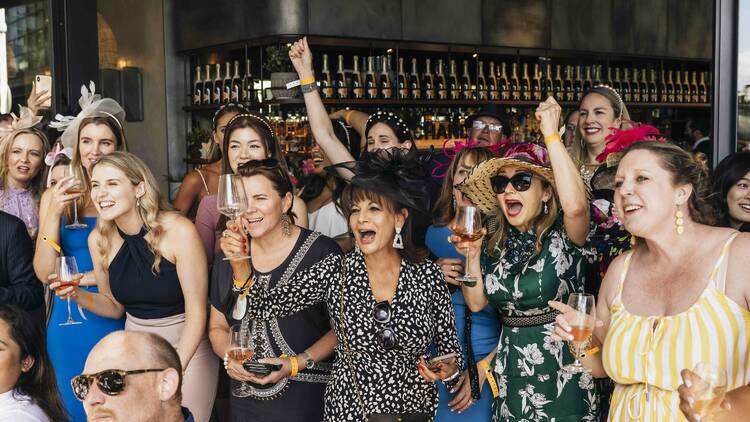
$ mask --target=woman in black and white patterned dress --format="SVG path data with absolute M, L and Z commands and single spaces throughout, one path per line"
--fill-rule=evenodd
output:
M 449 293 L 439 266 L 424 259 L 426 254 L 411 243 L 411 220 L 419 217 L 418 210 L 428 209 L 428 193 L 420 181 L 426 175 L 419 162 L 411 159 L 412 154 L 394 149 L 380 152 L 367 160 L 347 166 L 355 175 L 341 198 L 358 248 L 345 256 L 331 255 L 306 270 L 297 273 L 285 284 L 269 288 L 254 282 L 247 296 L 248 315 L 255 319 L 269 319 L 291 314 L 320 303 L 327 304 L 338 342 L 331 382 L 327 386 L 325 398 L 325 421 L 358 421 L 382 414 L 400 414 L 406 420 L 427 421 L 432 419 L 437 405 L 437 394 L 434 382 L 442 379 L 449 383 L 458 379 L 461 355 Z M 455 353 L 459 356 L 429 370 L 423 358 L 429 345 L 434 345 L 439 355 Z M 245 279 L 248 266 L 234 265 L 234 279 Z

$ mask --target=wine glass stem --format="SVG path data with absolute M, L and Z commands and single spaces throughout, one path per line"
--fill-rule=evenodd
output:
M 469 264 L 470 260 L 469 253 L 469 247 L 465 248 L 466 258 L 464 268 L 464 277 L 468 277 L 469 275 Z
M 76 224 L 80 223 L 78 222 L 77 207 L 77 200 L 74 199 L 73 201 L 74 209 L 74 223 Z
M 244 226 L 241 219 L 241 214 L 236 216 L 235 215 L 234 221 L 235 219 L 238 225 L 238 230 L 242 237 L 246 239 L 245 229 L 244 231 Z M 237 254 L 237 256 L 242 256 L 242 254 Z M 249 249 L 249 245 L 248 243 L 248 247 Z
M 69 295 L 66 299 L 67 303 L 68 321 L 71 321 L 72 319 L 72 317 L 70 305 L 70 298 Z

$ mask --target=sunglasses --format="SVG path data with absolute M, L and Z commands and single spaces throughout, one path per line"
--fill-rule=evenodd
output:
M 116 396 L 123 392 L 125 388 L 125 378 L 130 375 L 164 371 L 166 369 L 147 369 L 126 371 L 115 369 L 111 369 L 102 371 L 98 373 L 89 375 L 82 374 L 71 379 L 71 386 L 77 399 L 81 401 L 85 400 L 89 392 L 91 385 L 95 382 L 100 391 L 109 396 Z
M 474 129 L 482 130 L 487 127 L 490 132 L 499 132 L 501 131 L 503 126 L 499 124 L 495 124 L 487 123 L 483 121 L 479 120 L 474 120 L 472 123 L 473 130 Z
M 511 178 L 501 175 L 497 175 L 490 178 L 491 186 L 495 194 L 500 194 L 504 193 L 509 182 L 512 184 L 514 189 L 519 192 L 527 191 L 530 188 L 533 174 L 529 172 L 515 173 Z
M 395 331 L 388 325 L 391 320 L 392 314 L 392 309 L 388 301 L 383 301 L 375 304 L 372 314 L 374 319 L 380 326 L 377 332 L 377 340 L 379 345 L 385 350 L 395 349 L 398 343 Z

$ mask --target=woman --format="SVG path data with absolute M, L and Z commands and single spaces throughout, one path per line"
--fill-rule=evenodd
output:
M 186 370 L 182 390 L 183 404 L 190 409 L 197 421 L 208 421 L 216 388 L 217 362 L 205 337 L 207 284 L 207 265 L 200 249 L 200 239 L 192 223 L 177 213 L 171 212 L 146 164 L 134 155 L 126 152 L 115 152 L 99 159 L 91 168 L 91 199 L 99 213 L 97 227 L 88 239 L 99 293 L 84 292 L 76 287 L 64 288 L 56 292 L 60 296 L 70 296 L 81 306 L 100 316 L 117 319 L 127 314 L 125 330 L 148 331 L 161 335 L 175 347 Z M 49 286 L 55 290 L 59 285 L 54 274 L 48 278 L 54 282 Z
M 39 223 L 38 214 L 39 201 L 44 188 L 43 171 L 44 159 L 48 148 L 46 135 L 34 127 L 41 119 L 33 116 L 28 109 L 21 107 L 21 118 L 16 118 L 14 114 L 10 129 L 5 132 L 0 140 L 0 193 L 0 209 L 21 219 L 26 226 L 31 238 L 35 239 Z
M 216 354 L 226 359 L 230 346 L 230 326 L 240 325 L 242 334 L 251 338 L 254 358 L 265 358 L 274 363 L 282 364 L 284 368 L 265 377 L 256 376 L 246 371 L 237 361 L 227 365 L 227 373 L 233 381 L 230 402 L 232 421 L 314 421 L 323 419 L 323 392 L 331 374 L 330 356 L 336 344 L 335 336 L 330 326 L 329 315 L 324 304 L 319 304 L 286 317 L 263 320 L 254 319 L 244 312 L 245 294 L 240 292 L 244 287 L 245 279 L 233 278 L 230 262 L 221 260 L 214 265 L 210 298 L 212 306 L 209 327 L 211 342 Z M 289 283 L 291 278 L 331 254 L 339 255 L 341 251 L 332 239 L 294 225 L 291 210 L 293 188 L 285 170 L 274 158 L 261 161 L 251 161 L 240 166 L 239 171 L 250 204 L 243 216 L 243 223 L 247 230 L 247 237 L 241 236 L 235 223 L 230 223 L 221 245 L 227 254 L 233 253 L 229 245 L 242 248 L 252 259 L 253 273 L 259 282 L 271 288 Z M 297 367 L 293 373 L 289 360 L 278 357 L 298 355 Z
M 61 137 L 63 146 L 72 152 L 71 164 L 66 168 L 75 175 L 62 178 L 54 187 L 46 190 L 42 196 L 40 207 L 40 223 L 34 258 L 34 269 L 38 279 L 46 284 L 49 274 L 56 273 L 55 260 L 60 254 L 75 257 L 80 271 L 83 275 L 79 286 L 92 293 L 98 292 L 88 245 L 89 234 L 94 230 L 98 213 L 88 194 L 90 188 L 88 180 L 93 163 L 102 157 L 117 150 L 127 150 L 127 143 L 121 124 L 125 117 L 125 111 L 114 101 L 108 98 L 100 99 L 91 86 L 91 91 L 84 89 L 79 103 L 83 110 L 75 117 L 64 117 L 49 125 L 63 131 Z M 68 318 L 66 302 L 57 297 L 53 301 L 47 332 L 47 346 L 58 380 L 68 380 L 82 372 L 86 357 L 93 346 L 106 334 L 123 328 L 125 321 L 101 317 L 79 308 L 80 321 L 85 321 L 80 325 L 59 326 Z M 60 391 L 65 407 L 73 420 L 85 420 L 86 416 L 81 402 L 75 398 L 71 389 L 63 386 Z M 73 201 L 77 202 L 78 220 L 88 226 L 82 229 L 71 229 L 66 227 L 74 218 Z
M 591 345 L 601 347 L 602 352 L 585 357 L 581 361 L 596 376 L 608 375 L 616 383 L 608 418 L 614 421 L 640 420 L 685 421 L 679 410 L 678 387 L 681 383 L 680 372 L 683 368 L 692 369 L 700 362 L 708 362 L 726 370 L 729 390 L 750 383 L 750 372 L 747 363 L 747 337 L 750 330 L 750 275 L 746 270 L 746 258 L 750 252 L 750 236 L 737 233 L 734 229 L 713 227 L 712 210 L 705 200 L 705 175 L 689 153 L 672 144 L 646 141 L 634 143 L 627 148 L 617 170 L 615 203 L 625 228 L 639 240 L 634 249 L 614 260 L 603 282 L 596 308 L 598 322 Z M 569 322 L 576 312 L 561 303 L 553 303 L 553 307 L 563 313 L 557 317 L 556 340 L 569 340 Z
M 269 121 L 262 115 L 250 112 L 246 112 L 235 116 L 228 121 L 224 131 L 222 164 L 222 174 L 237 174 L 239 166 L 252 160 L 276 159 L 288 174 L 288 167 L 276 136 Z M 212 264 L 215 256 L 219 249 L 217 238 L 225 227 L 225 221 L 221 221 L 221 216 L 218 211 L 216 195 L 208 195 L 201 200 L 196 217 L 195 223 L 202 241 L 208 262 Z M 307 228 L 307 213 L 304 202 L 300 198 L 294 198 L 293 212 L 299 226 Z
M 717 211 L 719 224 L 724 227 L 731 227 L 740 231 L 750 231 L 750 151 L 742 151 L 730 155 L 722 160 L 717 167 L 712 178 L 712 190 L 713 200 Z
M 209 153 L 210 164 L 197 168 L 190 172 L 184 177 L 173 203 L 174 208 L 184 215 L 194 216 L 198 206 L 202 199 L 209 195 L 215 195 L 218 189 L 218 182 L 222 169 L 222 148 L 225 129 L 229 121 L 236 115 L 247 111 L 243 105 L 230 103 L 221 106 L 214 114 L 212 119 L 211 146 Z
M 499 229 L 480 249 L 481 241 L 459 243 L 456 249 L 470 255 L 468 273 L 482 280 L 472 287 L 463 284 L 462 290 L 467 304 L 472 311 L 479 312 L 490 302 L 500 313 L 503 326 L 493 367 L 498 380 L 500 393 L 493 406 L 494 418 L 498 420 L 533 420 L 594 421 L 598 410 L 598 396 L 590 374 L 572 375 L 560 369 L 573 358 L 566 349 L 553 342 L 551 336 L 554 324 L 554 313 L 546 302 L 550 300 L 565 301 L 570 293 L 583 291 L 584 275 L 590 249 L 587 239 L 589 228 L 589 210 L 585 185 L 558 134 L 557 127 L 561 108 L 551 97 L 535 111 L 547 148 L 534 144 L 511 145 L 503 158 L 495 158 L 479 164 L 459 189 L 486 214 L 497 214 Z
M 455 222 L 456 212 L 459 207 L 471 204 L 468 199 L 455 187 L 464 181 L 476 164 L 491 159 L 494 155 L 489 149 L 466 146 L 455 152 L 444 179 L 440 195 L 433 209 L 435 223 L 427 229 L 426 244 L 432 254 L 436 257 L 451 291 L 451 300 L 454 308 L 456 329 L 464 351 L 464 360 L 468 369 L 462 373 L 457 390 L 449 392 L 444 386 L 438 384 L 439 402 L 436 421 L 487 421 L 491 419 L 493 398 L 491 389 L 485 385 L 486 367 L 494 356 L 498 343 L 500 331 L 499 319 L 496 310 L 489 304 L 479 312 L 473 313 L 468 309 L 460 288 L 461 283 L 455 280 L 463 273 L 463 258 L 447 239 L 453 234 L 451 227 Z
M 69 420 L 59 396 L 55 375 L 44 345 L 43 333 L 30 316 L 18 308 L 10 305 L 0 304 L 0 420 L 18 422 L 56 422 Z
M 291 314 L 314 305 L 326 304 L 335 328 L 338 345 L 332 378 L 325 392 L 325 421 L 362 420 L 367 418 L 409 416 L 421 421 L 429 420 L 435 412 L 437 395 L 434 386 L 424 380 L 454 382 L 458 379 L 461 359 L 447 287 L 438 266 L 425 260 L 426 253 L 411 242 L 411 222 L 419 212 L 427 213 L 428 196 L 423 183 L 427 176 L 419 162 L 408 160 L 399 149 L 381 152 L 367 161 L 347 165 L 356 175 L 343 195 L 343 206 L 358 248 L 343 257 L 332 254 L 306 270 L 298 273 L 286 284 L 268 288 L 253 274 L 247 261 L 232 261 L 233 279 L 248 280 L 247 311 L 250 318 L 268 319 Z M 438 354 L 456 353 L 458 357 L 448 358 L 428 369 L 422 357 L 430 344 L 436 345 Z M 227 253 L 240 252 L 239 242 L 221 239 Z M 292 357 L 288 359 L 293 366 L 300 359 Z

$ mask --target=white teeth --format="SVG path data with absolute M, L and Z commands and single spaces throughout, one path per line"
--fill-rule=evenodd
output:
M 749 211 L 750 213 L 750 204 L 739 204 L 739 207 L 746 211 Z
M 264 219 L 262 218 L 259 218 L 255 219 L 249 219 L 246 221 L 250 224 L 258 223 L 262 221 Z
M 637 205 L 629 205 L 625 207 L 625 211 L 627 212 L 637 210 L 642 208 L 641 206 Z
M 115 203 L 112 201 L 101 201 L 103 202 L 99 202 L 100 209 L 101 208 L 107 208 L 113 206 L 114 206 Z

